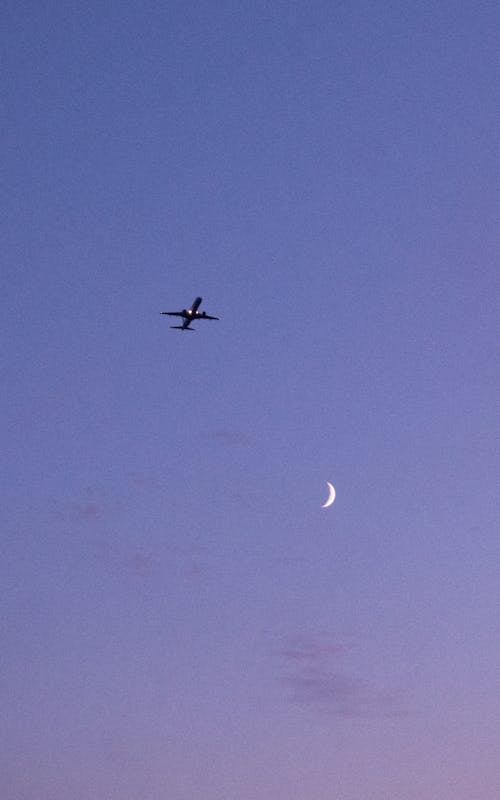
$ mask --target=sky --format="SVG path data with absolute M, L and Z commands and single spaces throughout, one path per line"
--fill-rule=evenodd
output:
M 2 11 L 2 356 L 1 704 L 0 757 L 4 800 L 452 800 L 499 800 L 500 692 L 499 388 L 500 100 L 499 5 L 492 2 L 193 2 L 32 2 L 5 0 Z M 195 334 L 176 332 L 159 312 L 187 308 L 197 295 L 219 322 L 194 323 Z M 327 480 L 338 495 L 326 510 Z

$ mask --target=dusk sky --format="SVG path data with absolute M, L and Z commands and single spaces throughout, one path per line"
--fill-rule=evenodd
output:
M 36 2 L 5 0 L 2 12 L 2 349 L 1 800 L 500 800 L 500 526 L 499 495 L 500 5 L 495 2 L 190 2 Z M 176 331 L 160 312 L 188 308 L 196 296 L 219 321 L 194 323 L 195 334 Z M 335 486 L 338 498 L 327 510 L 327 480 Z

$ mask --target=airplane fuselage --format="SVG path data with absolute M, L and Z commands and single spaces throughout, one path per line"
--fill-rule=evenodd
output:
M 202 297 L 196 297 L 190 309 L 184 309 L 179 312 L 162 312 L 160 313 L 179 317 L 183 320 L 182 325 L 174 326 L 170 326 L 182 330 L 191 330 L 190 325 L 192 321 L 202 319 L 217 319 L 219 318 L 207 315 L 205 311 L 199 313 L 198 309 L 202 301 Z
M 192 321 L 198 318 L 203 315 L 197 310 L 202 302 L 202 297 L 197 297 L 194 301 L 190 309 L 184 309 L 182 315 L 184 319 L 183 328 L 184 330 L 189 326 Z

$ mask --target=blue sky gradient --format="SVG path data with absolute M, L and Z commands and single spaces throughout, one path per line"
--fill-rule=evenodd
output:
M 4 189 L 2 203 L 3 450 L 2 557 L 2 769 L 4 800 L 234 800 L 436 800 L 498 800 L 500 634 L 497 622 L 500 582 L 498 365 L 500 122 L 499 7 L 493 3 L 167 2 L 91 3 L 5 3 L 2 14 Z M 160 311 L 187 307 L 198 294 L 220 322 L 199 322 L 194 336 L 172 331 Z M 322 510 L 328 480 L 338 491 L 333 508 Z

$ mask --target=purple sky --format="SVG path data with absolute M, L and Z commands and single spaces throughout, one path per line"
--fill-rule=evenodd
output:
M 7 0 L 3 5 L 2 379 L 3 475 L 1 578 L 2 800 L 499 800 L 500 784 L 499 290 L 500 198 L 500 7 L 494 2 L 151 2 L 32 3 Z M 221 321 L 195 324 L 196 334 L 174 332 L 159 311 L 186 307 L 198 294 Z M 328 480 L 338 489 L 334 507 L 322 511 Z

